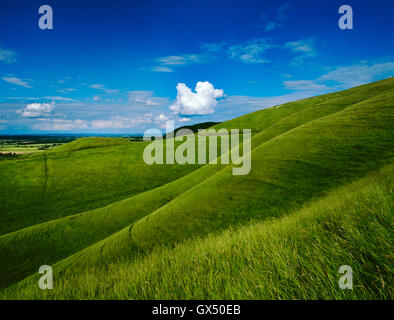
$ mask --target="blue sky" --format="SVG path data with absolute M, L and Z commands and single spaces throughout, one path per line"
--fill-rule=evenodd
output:
M 163 128 L 166 120 L 174 120 L 177 126 L 207 121 L 224 121 L 256 110 L 290 101 L 343 89 L 392 76 L 394 72 L 393 45 L 394 41 L 393 0 L 323 1 L 300 0 L 216 1 L 147 1 L 73 1 L 25 1 L 3 0 L 0 5 L 0 134 L 72 132 L 77 133 L 141 133 L 150 128 Z M 353 8 L 353 30 L 342 30 L 338 27 L 339 7 L 345 3 Z M 53 8 L 53 30 L 41 30 L 38 26 L 39 15 L 38 8 L 45 3 Z

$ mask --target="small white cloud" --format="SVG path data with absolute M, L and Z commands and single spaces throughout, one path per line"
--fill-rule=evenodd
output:
M 12 76 L 13 77 L 3 77 L 2 80 L 4 80 L 6 82 L 16 85 L 28 88 L 33 88 L 28 84 L 27 80 L 20 79 Z
M 195 89 L 195 93 L 183 83 L 178 83 L 177 88 L 177 98 L 175 103 L 169 107 L 171 111 L 176 114 L 191 115 L 199 115 L 210 114 L 214 112 L 214 109 L 217 104 L 217 98 L 223 97 L 224 93 L 222 89 L 215 89 L 213 85 L 207 81 L 203 82 L 198 81 Z
M 183 117 L 178 120 L 180 122 L 187 122 L 191 120 L 192 119 L 188 118 Z
M 17 110 L 20 111 L 17 113 L 21 113 L 22 117 L 33 118 L 45 117 L 51 114 L 55 106 L 54 102 L 50 103 L 36 103 L 28 104 L 25 109 L 21 110 Z
M 169 118 L 163 114 L 160 114 L 157 118 L 158 121 L 167 121 Z
M 10 64 L 16 61 L 16 59 L 17 53 L 14 51 L 10 49 L 4 49 L 0 48 L 0 61 L 7 64 Z

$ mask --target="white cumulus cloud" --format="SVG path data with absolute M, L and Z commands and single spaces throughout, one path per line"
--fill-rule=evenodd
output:
M 19 110 L 19 113 L 21 113 L 22 117 L 33 118 L 44 117 L 50 115 L 53 110 L 55 106 L 54 102 L 50 103 L 36 103 L 28 104 L 25 109 L 21 110 Z
M 177 98 L 175 103 L 170 106 L 170 110 L 175 114 L 190 115 L 202 115 L 214 113 L 214 109 L 217 104 L 217 98 L 223 97 L 224 93 L 222 89 L 215 89 L 213 85 L 207 81 L 203 82 L 200 81 L 196 83 L 195 92 L 194 92 L 183 83 L 178 83 L 177 88 Z

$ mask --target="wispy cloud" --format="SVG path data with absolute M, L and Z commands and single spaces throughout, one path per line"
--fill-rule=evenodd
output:
M 297 56 L 291 59 L 292 63 L 296 65 L 302 64 L 306 59 L 316 57 L 317 53 L 314 43 L 314 39 L 308 39 L 304 40 L 292 41 L 282 44 L 277 44 L 273 43 L 271 38 L 267 37 L 265 38 L 259 38 L 237 43 L 231 42 L 205 43 L 200 45 L 200 52 L 197 54 L 173 55 L 160 57 L 155 59 L 156 65 L 140 69 L 155 72 L 174 72 L 177 67 L 198 64 L 205 64 L 216 60 L 221 57 L 239 61 L 248 64 L 259 64 L 268 63 L 272 61 L 275 57 L 268 57 L 268 51 L 274 48 L 278 48 L 289 51 Z M 285 15 L 283 13 L 290 5 L 283 5 L 279 11 L 282 12 L 277 16 L 284 20 Z
M 223 42 L 216 43 L 204 43 L 200 45 L 199 53 L 193 54 L 170 55 L 166 56 L 159 57 L 154 60 L 155 65 L 140 69 L 153 72 L 164 72 L 166 73 L 173 72 L 174 68 L 191 65 L 198 64 L 205 64 L 210 62 L 216 59 L 219 51 L 223 51 L 225 47 L 229 43 Z
M 307 40 L 303 40 L 293 41 L 287 42 L 284 46 L 284 48 L 290 49 L 291 52 L 298 54 L 293 60 L 293 64 L 294 64 L 298 65 L 303 63 L 305 59 L 317 57 L 317 51 L 315 48 L 313 39 L 309 39 Z
M 53 100 L 68 101 L 73 101 L 75 100 L 70 98 L 59 96 L 46 96 L 41 99 L 44 99 Z
M 151 66 L 153 67 L 143 68 L 141 69 L 144 70 L 145 70 L 153 72 L 163 72 L 168 73 L 173 72 L 173 69 L 169 68 L 170 67 L 160 66 Z
M 76 119 L 72 120 L 66 119 L 39 119 L 40 121 L 32 126 L 34 129 L 46 131 L 73 131 L 77 130 L 81 132 L 87 131 L 98 130 L 106 130 L 127 129 L 134 128 L 139 125 L 148 123 L 152 119 L 145 117 L 141 116 L 137 116 L 132 118 L 129 117 L 113 116 L 106 119 L 87 120 L 81 119 Z
M 297 91 L 309 91 L 315 94 L 344 89 L 364 84 L 381 79 L 383 77 L 389 77 L 394 75 L 394 62 L 373 63 L 363 62 L 348 66 L 339 66 L 331 68 L 332 70 L 325 74 L 314 80 L 308 80 L 286 81 L 283 82 L 285 89 Z
M 375 78 L 384 76 L 388 77 L 394 75 L 394 62 L 374 63 L 363 62 L 363 63 L 356 64 L 349 66 L 342 66 L 336 67 L 332 70 L 318 79 L 321 81 L 333 81 L 338 83 L 343 86 L 348 87 L 356 86 L 367 83 L 378 79 Z
M 72 92 L 76 90 L 75 88 L 64 88 L 60 89 L 57 89 L 58 92 L 67 94 L 68 93 Z
M 24 79 L 22 79 L 12 76 L 5 76 L 7 77 L 2 77 L 2 81 L 3 80 L 6 82 L 16 85 L 28 88 L 33 88 L 28 84 L 28 80 Z
M 218 103 L 217 108 L 217 113 L 222 119 L 218 118 L 219 121 L 229 119 L 248 113 L 256 111 L 262 109 L 301 99 L 303 99 L 314 95 L 314 92 L 308 91 L 297 91 L 292 93 L 278 96 L 255 97 L 249 96 L 228 96 L 223 99 Z
M 267 32 L 271 31 L 275 29 L 284 25 L 284 21 L 287 17 L 286 11 L 290 6 L 290 4 L 286 3 L 280 6 L 279 6 L 275 15 L 271 17 L 268 17 L 268 15 L 264 13 L 261 17 L 263 20 L 267 20 L 264 26 L 264 31 Z
M 92 129 L 120 129 L 131 128 L 141 123 L 145 123 L 147 119 L 139 118 L 140 117 L 132 118 L 116 116 L 114 117 L 109 118 L 111 119 L 98 120 L 94 120 L 89 123 L 89 127 Z
M 119 89 L 109 89 L 103 84 L 93 84 L 88 87 L 95 89 L 100 90 L 108 94 L 117 93 L 119 92 Z
M 257 39 L 241 44 L 233 45 L 228 48 L 228 54 L 231 59 L 235 59 L 245 63 L 250 63 L 254 64 L 263 63 L 267 63 L 270 61 L 262 55 L 269 49 L 274 47 L 276 45 L 270 44 L 266 39 L 262 38 L 261 39 Z
M 73 101 L 75 100 L 70 98 L 59 96 L 46 96 L 42 97 L 7 97 L 7 99 L 14 100 L 51 100 L 71 101 Z
M 172 55 L 160 57 L 156 58 L 155 61 L 156 65 L 146 68 L 141 69 L 154 72 L 163 72 L 167 73 L 175 71 L 172 69 L 175 67 L 185 66 L 188 65 L 206 63 L 209 58 L 207 55 L 201 54 L 186 54 L 182 55 Z
M 8 49 L 0 48 L 0 61 L 7 64 L 10 64 L 16 61 L 17 55 L 17 54 L 14 50 L 10 49 Z
M 200 45 L 200 49 L 205 52 L 212 53 L 214 53 L 223 50 L 228 44 L 228 42 L 219 42 L 215 43 L 204 43 Z
M 168 56 L 157 58 L 157 62 L 161 65 L 168 66 L 174 66 L 191 64 L 200 63 L 204 60 L 202 57 L 196 54 L 188 54 L 186 55 L 172 56 Z
M 285 89 L 301 91 L 306 91 L 321 92 L 325 91 L 329 89 L 326 85 L 322 84 L 319 84 L 314 81 L 306 80 L 300 80 L 296 81 L 284 81 L 284 83 Z
M 153 95 L 153 91 L 131 91 L 129 92 L 128 101 L 133 105 L 138 104 L 144 106 L 152 107 L 153 106 L 162 106 L 168 103 L 168 99 L 167 98 L 159 97 L 154 97 Z
M 49 131 L 62 131 L 79 130 L 88 128 L 88 122 L 85 120 L 77 119 L 73 120 L 59 119 L 46 119 L 44 120 L 39 122 L 33 125 L 33 128 L 38 130 Z

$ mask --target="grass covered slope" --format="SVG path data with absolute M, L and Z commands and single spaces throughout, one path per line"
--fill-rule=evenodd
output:
M 394 77 L 359 86 L 349 89 L 333 93 L 295 101 L 272 107 L 256 111 L 219 124 L 213 127 L 218 130 L 222 128 L 229 129 L 234 129 L 247 128 L 251 129 L 253 134 L 259 133 L 269 127 L 281 120 L 300 111 L 307 109 L 310 107 L 323 106 L 344 106 L 356 103 L 374 96 L 394 90 Z
M 168 184 L 136 195 L 127 199 L 115 202 L 107 206 L 43 223 L 0 236 L 0 287 L 6 286 L 19 280 L 35 272 L 44 260 L 50 265 L 86 247 L 111 235 L 164 205 L 195 185 L 200 183 L 218 171 L 224 166 L 212 166 L 208 165 Z
M 136 170 L 146 143 L 128 143 L 110 146 L 99 141 L 90 148 L 90 141 L 76 142 L 71 146 L 63 145 L 67 150 L 56 150 L 46 153 L 46 159 L 32 157 L 27 160 L 33 162 L 14 161 L 8 176 L 30 176 L 29 185 L 38 185 L 47 164 L 47 174 L 56 167 L 47 183 L 47 190 L 51 182 L 58 190 L 58 194 L 66 194 L 65 202 L 52 202 L 53 205 L 78 208 L 94 195 L 97 199 L 93 210 L 84 211 L 62 218 L 62 213 L 56 218 L 43 202 L 29 213 L 39 212 L 47 222 L 36 225 L 29 215 L 27 222 L 33 226 L 0 236 L 0 287 L 8 286 L 37 271 L 39 266 L 45 264 L 56 265 L 56 275 L 61 278 L 68 269 L 76 274 L 98 268 L 104 268 L 121 259 L 127 263 L 136 263 L 145 255 L 163 245 L 176 245 L 190 238 L 200 238 L 239 225 L 246 225 L 252 220 L 263 220 L 284 215 L 344 184 L 365 175 L 391 161 L 394 148 L 393 129 L 394 83 L 393 78 L 333 94 L 294 102 L 248 115 L 219 125 L 223 128 L 231 128 L 239 120 L 248 129 L 248 120 L 253 114 L 250 126 L 254 131 L 252 142 L 252 172 L 246 176 L 232 176 L 232 165 L 181 166 L 157 165 L 150 166 L 140 165 L 141 172 L 125 177 L 123 170 Z M 116 187 L 134 178 L 139 182 L 138 174 L 146 181 L 147 192 L 140 187 L 126 199 L 119 197 L 121 189 Z M 94 175 L 100 175 L 95 184 L 107 183 L 100 167 L 117 175 L 105 188 L 114 193 L 110 204 L 101 202 L 109 193 L 99 193 L 101 185 L 94 189 Z M 71 199 L 83 185 L 92 189 L 80 198 Z M 78 178 L 74 185 L 68 186 L 61 179 L 62 174 L 67 179 Z M 162 175 L 158 186 L 149 183 L 155 183 L 153 174 L 158 172 Z M 86 183 L 77 168 L 87 168 Z M 77 170 L 75 176 L 66 170 L 73 167 Z M 31 172 L 20 173 L 29 164 Z M 2 218 L 7 228 L 7 212 Z M 94 159 L 98 159 L 99 167 L 94 166 Z M 125 161 L 127 156 L 132 158 L 131 163 Z M 108 204 L 98 209 L 101 203 Z
M 393 123 L 388 116 L 392 109 L 394 94 L 379 96 L 369 101 L 363 102 L 326 117 L 309 122 L 274 138 L 254 149 L 252 159 L 252 171 L 247 176 L 233 176 L 229 166 L 151 214 L 139 220 L 128 230 L 118 235 L 118 240 L 111 238 L 112 243 L 106 243 L 101 250 L 101 255 L 115 256 L 115 251 L 122 247 L 122 254 L 126 254 L 132 249 L 148 250 L 164 243 L 175 243 L 191 237 L 200 236 L 226 228 L 232 225 L 242 224 L 254 219 L 264 219 L 271 216 L 278 216 L 301 205 L 305 202 L 322 195 L 329 190 L 366 174 L 370 171 L 378 169 L 393 156 L 394 144 L 391 128 Z
M 252 172 L 246 176 L 232 176 L 230 167 L 223 169 L 155 211 L 138 220 L 130 226 L 56 264 L 59 274 L 66 270 L 71 270 L 75 272 L 100 266 L 104 267 L 110 263 L 119 259 L 135 259 L 142 252 L 146 253 L 163 244 L 175 244 L 194 237 L 200 237 L 232 226 L 246 224 L 251 220 L 262 220 L 283 215 L 343 184 L 351 181 L 381 167 L 385 163 L 390 162 L 393 156 L 392 121 L 390 114 L 393 104 L 393 92 L 389 91 L 351 106 L 325 117 L 308 122 L 265 142 L 253 150 Z
M 80 274 L 71 268 L 59 276 L 54 265 L 55 276 L 54 289 L 45 291 L 37 288 L 37 276 L 7 289 L 0 295 L 3 299 L 129 299 L 393 299 L 392 249 L 393 245 L 392 228 L 394 165 L 389 165 L 380 171 L 331 192 L 327 195 L 282 218 L 269 220 L 236 229 L 229 229 L 223 233 L 187 242 L 174 248 L 157 248 L 150 254 L 130 262 L 124 261 L 100 267 L 93 266 Z M 339 276 L 338 270 L 341 265 L 350 265 L 353 270 L 353 290 L 341 290 L 338 285 Z
M 199 165 L 182 166 L 178 165 L 169 166 L 163 165 L 150 166 L 144 163 L 142 155 L 147 142 L 139 142 L 131 143 L 122 138 L 86 138 L 77 140 L 47 152 L 41 153 L 22 160 L 0 161 L 0 168 L 0 235 L 39 223 L 55 219 L 104 206 L 165 184 L 197 169 Z
M 85 138 L 80 138 L 71 142 L 58 147 L 49 152 L 63 152 L 80 150 L 87 149 L 116 146 L 123 145 L 127 145 L 131 143 L 129 140 L 122 138 L 117 138 L 95 137 L 83 137 Z
M 6 286 L 34 272 L 42 263 L 52 264 L 94 243 L 103 239 L 148 215 L 161 207 L 160 212 L 165 212 L 169 207 L 162 207 L 172 201 L 190 201 L 176 198 L 193 188 L 206 188 L 205 180 L 216 174 L 226 166 L 215 166 L 207 165 L 181 178 L 163 186 L 118 202 L 99 208 L 30 227 L 0 237 L 0 286 Z M 285 112 L 278 118 L 278 109 L 273 108 L 265 111 L 263 119 L 271 124 L 259 133 L 254 135 L 252 145 L 256 147 L 284 133 L 310 121 L 339 111 L 361 100 L 390 90 L 391 82 L 374 84 L 341 92 L 342 99 L 336 94 L 327 95 L 318 103 L 312 103 L 308 100 L 286 104 L 281 107 Z M 115 235 L 105 242 L 110 242 L 114 239 L 120 243 L 116 250 L 112 250 L 109 259 L 114 256 L 122 256 L 118 249 L 123 248 L 130 254 L 129 241 L 124 241 Z M 67 150 L 79 148 L 85 148 L 90 145 L 91 138 L 75 140 L 70 146 L 64 145 Z M 244 215 L 227 221 L 227 226 L 236 223 L 244 223 L 247 219 L 262 218 L 252 212 L 248 215 Z M 283 201 L 276 210 L 286 203 L 286 197 L 277 194 L 272 196 L 272 202 L 277 198 Z M 273 186 L 265 185 L 263 189 L 270 196 L 269 192 L 279 192 Z M 173 209 L 182 213 L 190 210 L 187 202 L 182 209 Z M 269 207 L 266 195 L 259 199 L 260 203 Z M 215 219 L 212 223 L 213 229 L 217 228 L 224 214 L 221 219 Z M 100 253 L 107 252 L 101 250 L 102 242 L 95 246 Z M 185 235 L 194 236 L 196 232 L 181 234 L 180 241 Z M 159 238 L 158 243 L 169 241 L 166 237 Z M 123 233 L 126 240 L 128 236 L 128 227 Z M 103 146 L 98 139 L 96 147 Z M 203 211 L 198 203 L 195 209 Z M 305 197 L 299 197 L 302 204 Z M 239 178 L 229 176 L 230 180 Z M 103 142 L 108 143 L 108 139 L 104 138 Z M 180 221 L 184 221 L 183 217 L 179 216 Z M 205 222 L 198 222 L 197 227 Z M 109 141 L 117 143 L 117 139 Z M 170 208 L 175 204 L 169 203 Z M 317 97 L 309 99 L 315 101 Z M 59 153 L 59 148 L 54 150 Z M 88 252 L 92 251 L 89 247 Z

